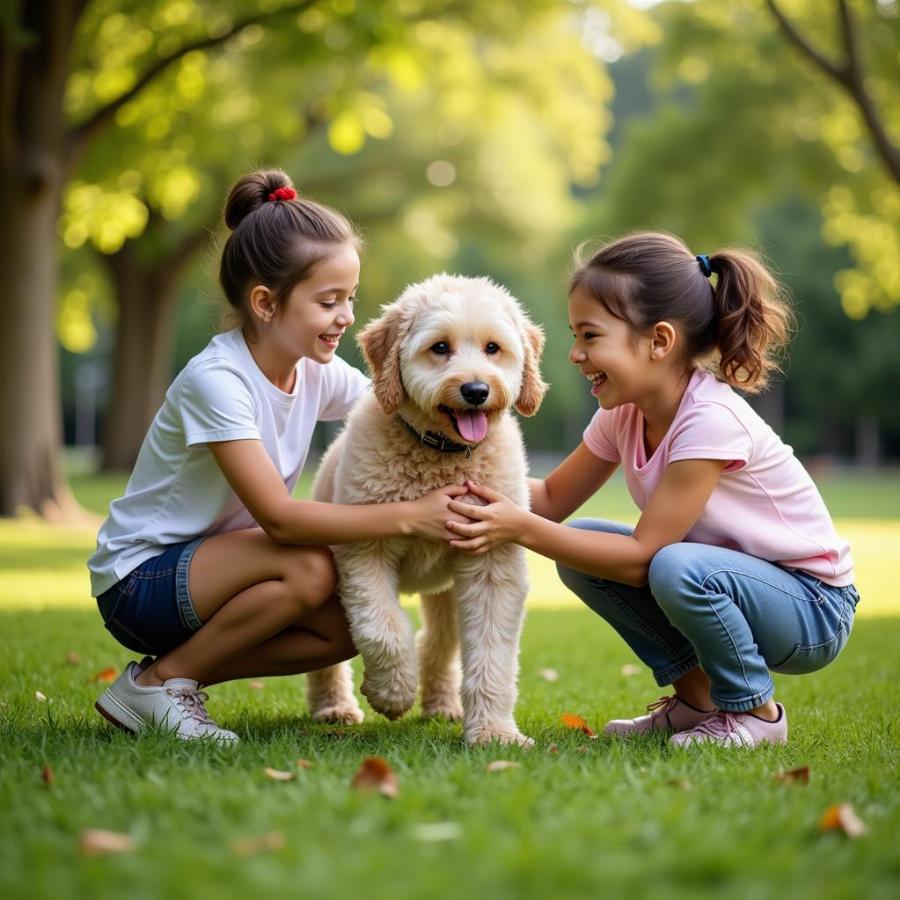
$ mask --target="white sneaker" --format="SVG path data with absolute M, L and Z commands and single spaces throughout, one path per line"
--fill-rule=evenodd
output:
M 130 662 L 119 677 L 101 696 L 95 704 L 96 709 L 113 724 L 130 732 L 136 733 L 149 728 L 160 727 L 171 729 L 181 740 L 210 739 L 226 744 L 236 743 L 239 739 L 235 733 L 220 727 L 210 718 L 204 706 L 209 695 L 198 690 L 198 681 L 185 678 L 168 679 L 160 686 L 144 686 L 136 683 L 134 679 L 151 660 L 148 656 L 140 663 Z

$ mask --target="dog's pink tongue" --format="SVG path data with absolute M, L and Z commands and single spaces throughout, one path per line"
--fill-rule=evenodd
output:
M 488 427 L 487 416 L 482 412 L 476 410 L 472 411 L 469 410 L 465 411 L 457 411 L 456 416 L 457 426 L 460 433 L 466 441 L 478 443 L 483 440 L 487 432 Z

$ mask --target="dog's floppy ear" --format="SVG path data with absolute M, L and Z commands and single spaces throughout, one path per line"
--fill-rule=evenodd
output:
M 522 385 L 515 406 L 516 410 L 524 416 L 532 416 L 537 412 L 548 386 L 541 378 L 539 368 L 540 361 L 544 344 L 544 335 L 542 329 L 527 320 L 524 324 L 524 359 Z
M 373 391 L 377 400 L 385 412 L 389 414 L 395 413 L 407 398 L 406 392 L 401 379 L 399 353 L 401 341 L 408 331 L 409 321 L 399 305 L 395 304 L 386 308 L 382 316 L 366 325 L 357 337 L 357 341 L 364 355 L 373 379 Z

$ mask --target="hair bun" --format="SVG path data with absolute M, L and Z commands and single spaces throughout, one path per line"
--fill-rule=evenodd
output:
M 224 219 L 228 228 L 233 231 L 250 214 L 268 202 L 269 195 L 283 189 L 294 190 L 291 180 L 285 172 L 279 169 L 253 171 L 241 177 L 234 185 L 226 201 L 224 213 Z

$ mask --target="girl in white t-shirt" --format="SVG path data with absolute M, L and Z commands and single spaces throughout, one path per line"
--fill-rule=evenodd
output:
M 481 522 L 447 524 L 460 537 L 450 543 L 464 552 L 480 553 L 503 541 L 513 541 L 556 560 L 563 582 L 619 633 L 663 685 L 674 685 L 674 694 L 649 705 L 647 715 L 608 722 L 606 733 L 621 735 L 663 730 L 675 745 L 710 742 L 732 747 L 787 740 L 787 714 L 775 700 L 770 670 L 797 674 L 815 671 L 835 659 L 847 640 L 858 600 L 848 546 L 836 533 L 816 486 L 790 449 L 732 388 L 752 393 L 764 388 L 776 351 L 787 342 L 792 317 L 774 279 L 752 254 L 731 250 L 695 257 L 680 240 L 664 234 L 638 233 L 610 243 L 577 269 L 571 281 L 568 308 L 574 344 L 569 357 L 588 380 L 600 406 L 577 449 L 544 481 L 531 481 L 531 512 L 519 508 L 488 487 L 468 486 L 490 504 L 481 508 L 450 501 L 449 508 Z M 588 519 L 557 525 L 605 483 L 619 464 L 641 516 L 636 527 Z
M 344 506 L 290 498 L 303 467 L 316 421 L 343 419 L 369 380 L 334 355 L 341 338 L 352 324 L 359 278 L 359 238 L 343 215 L 297 195 L 285 173 L 274 170 L 250 173 L 235 184 L 227 200 L 224 219 L 231 232 L 222 252 L 219 281 L 236 318 L 236 327 L 214 338 L 175 379 L 145 438 L 124 496 L 113 502 L 88 565 L 95 597 L 107 628 L 122 645 L 145 655 L 141 663 L 131 662 L 97 702 L 97 709 L 115 724 L 134 732 L 160 724 L 185 739 L 204 737 L 231 743 L 238 737 L 209 718 L 199 686 L 243 678 L 301 673 L 335 664 L 356 654 L 336 591 L 336 572 L 328 545 L 413 534 L 437 540 L 452 538 L 446 527 L 448 501 L 466 488 L 450 486 L 413 502 L 365 506 Z M 327 698 L 319 698 L 317 714 L 346 721 L 361 720 L 360 708 L 327 709 Z

